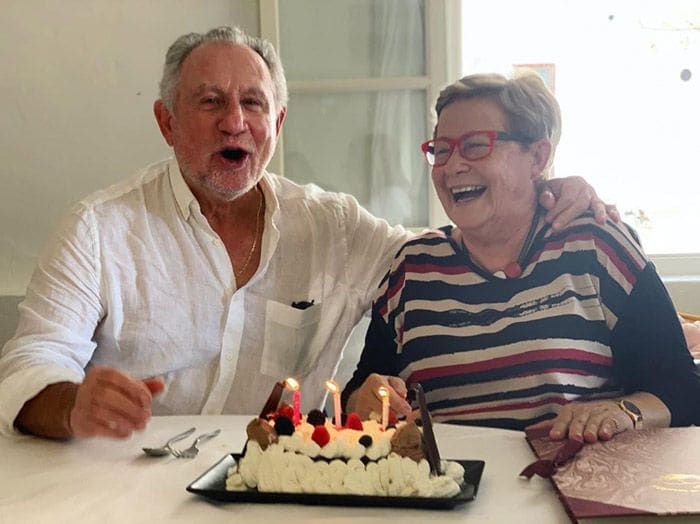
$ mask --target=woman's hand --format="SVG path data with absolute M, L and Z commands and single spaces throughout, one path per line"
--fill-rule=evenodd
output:
M 610 440 L 614 435 L 633 428 L 632 420 L 618 407 L 616 400 L 608 399 L 599 401 L 571 402 L 563 407 L 556 418 L 538 423 L 530 427 L 551 427 L 549 437 L 553 440 L 561 440 L 567 438 L 591 443 L 599 440 L 603 441 Z
M 549 437 L 553 440 L 560 440 L 567 438 L 588 442 L 592 442 L 609 440 L 615 435 L 634 428 L 632 420 L 619 406 L 620 398 L 590 401 L 572 402 L 563 406 L 557 417 L 531 426 L 531 428 L 550 427 Z M 636 392 L 623 398 L 631 401 L 638 407 L 642 414 L 644 427 L 668 427 L 671 422 L 671 414 L 666 405 L 655 395 L 645 392 Z
M 565 177 L 548 180 L 539 196 L 539 204 L 548 211 L 544 219 L 552 225 L 553 230 L 560 230 L 581 214 L 589 209 L 594 213 L 595 219 L 598 223 L 603 224 L 607 216 L 616 222 L 620 222 L 620 214 L 614 205 L 605 204 L 597 195 L 594 189 L 581 177 Z
M 358 414 L 361 419 L 368 419 L 370 412 L 382 413 L 382 401 L 377 390 L 382 386 L 386 387 L 389 393 L 389 400 L 390 408 L 394 410 L 398 415 L 409 416 L 411 412 L 411 406 L 405 399 L 407 393 L 407 389 L 403 380 L 398 377 L 392 376 L 385 376 L 374 373 L 369 375 L 363 384 L 356 390 L 352 393 L 348 399 L 346 410 L 349 413 L 354 412 Z
M 680 317 L 682 330 L 687 343 L 688 348 L 691 354 L 695 358 L 700 358 L 700 322 L 691 322 L 687 321 L 682 317 Z

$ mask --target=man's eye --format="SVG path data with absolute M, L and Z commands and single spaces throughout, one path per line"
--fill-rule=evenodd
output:
M 220 101 L 217 97 L 202 97 L 204 98 L 200 99 L 200 103 L 205 106 L 214 106 L 219 105 Z
M 243 105 L 254 108 L 263 107 L 263 103 L 261 100 L 254 98 L 248 98 L 250 99 L 245 99 L 242 101 Z

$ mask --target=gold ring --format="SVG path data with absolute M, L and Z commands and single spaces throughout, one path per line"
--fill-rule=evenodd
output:
M 605 421 L 609 421 L 613 423 L 615 435 L 616 434 L 620 432 L 620 428 L 616 418 L 612 417 L 609 417 L 605 419 Z

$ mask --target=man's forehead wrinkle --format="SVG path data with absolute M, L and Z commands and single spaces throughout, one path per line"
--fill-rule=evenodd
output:
M 268 93 L 263 87 L 259 86 L 244 86 L 241 90 L 241 94 L 251 95 L 255 95 L 267 98 L 268 97 Z
M 201 83 L 195 88 L 194 93 L 196 94 L 200 94 L 207 90 L 208 89 L 212 86 L 206 83 Z

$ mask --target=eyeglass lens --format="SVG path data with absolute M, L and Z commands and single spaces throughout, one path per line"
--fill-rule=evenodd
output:
M 485 157 L 489 155 L 493 147 L 493 141 L 490 135 L 486 133 L 476 133 L 461 137 L 458 144 L 460 156 L 468 160 L 477 160 Z M 452 153 L 455 142 L 447 139 L 438 138 L 433 141 L 433 164 L 439 166 L 445 164 L 448 160 Z

